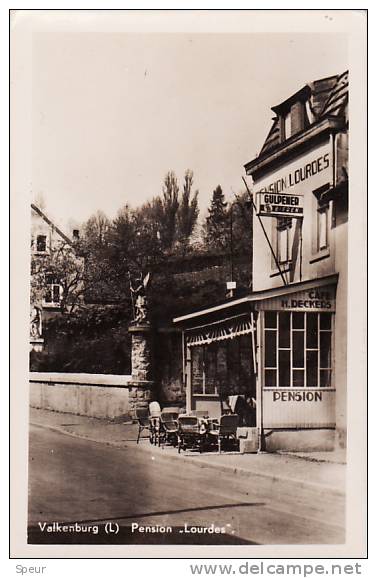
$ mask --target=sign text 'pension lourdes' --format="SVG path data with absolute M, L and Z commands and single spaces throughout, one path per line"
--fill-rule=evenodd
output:
M 331 156 L 327 145 L 318 148 L 310 153 L 304 155 L 280 169 L 271 173 L 266 177 L 255 183 L 258 215 L 274 217 L 278 216 L 293 217 L 299 218 L 304 216 L 304 196 L 307 191 L 312 191 L 328 182 L 331 176 Z

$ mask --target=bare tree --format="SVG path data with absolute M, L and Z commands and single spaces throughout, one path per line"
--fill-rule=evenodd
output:
M 177 234 L 178 240 L 184 247 L 186 247 L 194 231 L 197 221 L 199 213 L 198 202 L 198 196 L 199 192 L 196 190 L 192 197 L 193 173 L 191 170 L 186 170 L 184 177 L 183 190 L 177 214 L 178 220 L 177 224 L 178 232 Z
M 111 226 L 111 223 L 103 211 L 97 211 L 97 213 L 88 219 L 88 220 L 84 226 L 84 234 L 86 239 L 88 243 L 95 245 L 103 246 L 108 241 L 108 237 Z

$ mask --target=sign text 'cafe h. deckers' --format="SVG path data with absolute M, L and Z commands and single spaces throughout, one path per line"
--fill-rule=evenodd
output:
M 256 416 L 254 425 L 258 429 L 260 449 L 328 449 L 346 446 L 347 286 L 348 173 L 348 72 L 339 75 L 313 81 L 272 109 L 275 117 L 259 156 L 245 165 L 246 174 L 253 180 L 253 273 L 252 292 L 241 298 L 236 295 L 226 301 L 174 319 L 182 331 L 183 370 L 187 410 L 206 410 L 214 414 L 224 391 L 256 399 Z

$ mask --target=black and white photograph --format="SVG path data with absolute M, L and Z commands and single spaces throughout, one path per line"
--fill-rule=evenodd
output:
M 24 488 L 15 484 L 13 499 L 24 513 L 14 522 L 13 551 L 48 557 L 102 556 L 163 555 L 170 546 L 175 557 L 185 556 L 188 547 L 207 547 L 212 556 L 235 551 L 249 557 L 272 556 L 364 556 L 365 550 L 366 435 L 365 318 L 365 224 L 366 198 L 365 165 L 366 11 L 322 10 L 13 10 L 10 15 L 11 129 L 11 216 L 18 232 L 11 239 L 13 272 L 12 315 L 19 330 L 12 363 L 26 373 L 11 394 L 11 412 L 17 412 L 15 443 L 24 443 L 13 463 L 22 469 Z

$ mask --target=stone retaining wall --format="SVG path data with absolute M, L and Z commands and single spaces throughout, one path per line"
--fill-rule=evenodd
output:
M 60 412 L 99 418 L 112 418 L 130 415 L 131 410 L 130 403 L 130 390 L 132 377 L 128 375 L 67 374 L 57 373 L 37 373 L 31 372 L 29 376 L 30 386 L 30 406 Z

